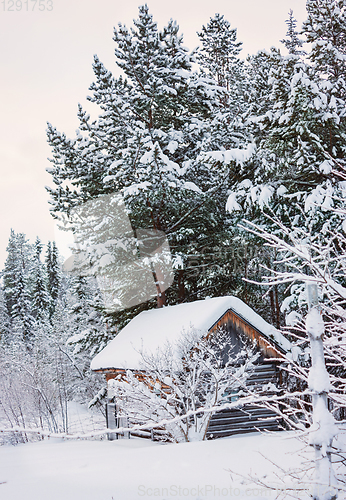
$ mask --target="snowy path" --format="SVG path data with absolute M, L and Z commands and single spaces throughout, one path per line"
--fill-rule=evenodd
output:
M 155 498 L 166 500 L 171 498 L 196 500 L 220 498 L 276 498 L 275 492 L 248 485 L 242 485 L 239 478 L 231 477 L 228 469 L 245 474 L 252 472 L 261 475 L 274 469 L 273 465 L 264 458 L 261 453 L 285 468 L 296 467 L 301 459 L 293 452 L 302 449 L 302 444 L 295 439 L 287 439 L 292 434 L 281 432 L 274 435 L 254 434 L 205 442 L 163 445 L 140 439 L 110 441 L 47 441 L 13 447 L 7 446 L 0 447 L 0 483 L 6 480 L 6 484 L 0 484 L 0 500 L 137 500 L 141 498 Z M 309 449 L 304 452 L 311 454 Z

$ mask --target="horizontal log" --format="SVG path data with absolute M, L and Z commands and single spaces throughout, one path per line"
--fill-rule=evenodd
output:
M 222 410 L 218 412 L 213 413 L 212 419 L 217 418 L 227 418 L 233 416 L 237 416 L 237 415 L 245 417 L 249 415 L 255 415 L 261 413 L 267 413 L 276 414 L 275 412 L 271 410 L 264 407 L 246 407 L 246 409 L 242 410 Z
M 210 422 L 208 429 L 213 429 L 213 428 L 222 426 L 226 427 L 231 428 L 236 425 L 246 424 L 247 425 L 253 425 L 257 422 L 262 422 L 277 421 L 277 417 L 275 416 L 271 416 L 267 415 L 265 416 L 253 419 L 232 419 L 217 421 Z
M 151 432 L 149 431 L 134 431 L 129 434 L 134 437 L 138 437 L 147 439 L 151 439 Z
M 276 427 L 259 429 L 261 428 L 246 428 L 230 430 L 230 429 L 223 432 L 215 432 L 211 434 L 207 433 L 206 436 L 208 440 L 221 438 L 233 436 L 233 435 L 237 435 L 255 432 L 266 431 L 272 431 L 270 432 L 279 431 L 283 429 L 277 425 Z
M 240 422 L 235 424 L 231 426 L 216 426 L 209 428 L 208 429 L 207 433 L 211 433 L 221 431 L 233 430 L 243 428 L 252 428 L 256 427 L 266 429 L 270 426 L 278 426 L 279 424 L 277 420 L 275 419 L 271 419 L 271 420 L 259 422 L 260 421 L 248 422 Z
M 244 433 L 246 432 L 269 431 L 277 431 L 282 430 L 282 426 L 278 425 L 269 425 L 271 426 L 262 427 L 264 426 L 241 427 L 230 429 L 225 429 L 215 430 L 212 432 L 207 432 L 206 435 L 207 437 L 214 436 L 224 436 Z
M 266 429 L 276 427 L 281 427 L 281 425 L 279 421 L 275 419 L 273 419 L 269 421 L 255 422 L 248 422 L 238 423 L 238 424 L 231 427 L 219 426 L 212 429 L 208 429 L 207 434 L 211 434 L 217 432 L 226 432 L 230 431 L 231 432 L 235 430 L 244 429 L 255 428 Z

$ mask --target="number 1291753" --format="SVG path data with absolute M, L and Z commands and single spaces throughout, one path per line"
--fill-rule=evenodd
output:
M 53 1 L 51 0 L 1 0 L 2 9 L 0 10 L 10 12 L 29 11 L 33 12 L 34 11 L 53 11 Z

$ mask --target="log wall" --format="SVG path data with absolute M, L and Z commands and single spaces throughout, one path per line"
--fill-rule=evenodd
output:
M 272 342 L 266 339 L 263 334 L 253 327 L 242 318 L 237 315 L 233 311 L 229 310 L 214 324 L 210 330 L 210 332 L 215 332 L 218 328 L 223 328 L 232 334 L 243 334 L 253 341 L 255 340 L 258 346 L 263 353 L 265 357 L 270 358 L 283 359 L 284 355 L 282 350 L 278 347 L 275 346 L 273 340 Z

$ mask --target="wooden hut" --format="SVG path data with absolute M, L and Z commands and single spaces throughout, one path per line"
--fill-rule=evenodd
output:
M 126 325 L 120 333 L 93 359 L 91 366 L 93 371 L 105 374 L 107 382 L 129 369 L 140 372 L 142 363 L 141 351 L 154 353 L 168 342 L 175 343 L 183 332 L 187 333 L 192 330 L 200 332 L 200 337 L 216 333 L 220 327 L 227 331 L 230 343 L 235 349 L 243 347 L 242 340 L 244 336 L 254 342 L 261 353 L 259 361 L 248 382 L 254 386 L 261 386 L 278 381 L 279 375 L 278 365 L 284 358 L 291 348 L 289 341 L 277 330 L 237 297 L 227 296 L 186 303 L 142 312 Z M 275 416 L 266 410 L 248 406 L 245 410 L 226 410 L 215 413 L 211 419 L 207 433 L 208 438 L 226 436 L 243 432 L 250 432 L 256 429 L 275 429 L 278 425 Z M 114 424 L 114 403 L 108 403 L 108 426 Z

